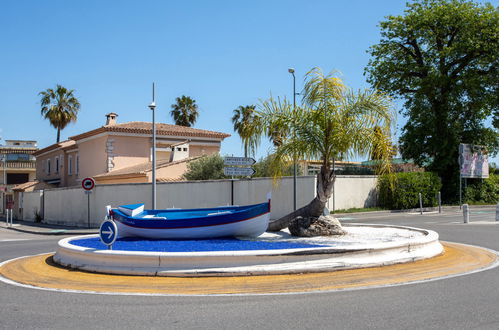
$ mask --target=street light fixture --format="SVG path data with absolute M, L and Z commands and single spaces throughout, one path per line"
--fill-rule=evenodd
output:
M 155 101 L 155 93 L 154 84 L 153 82 L 152 89 L 152 103 L 148 106 L 152 112 L 152 130 L 153 134 L 152 149 L 152 209 L 155 210 L 156 208 L 156 141 L 155 118 L 155 110 L 156 106 Z
M 296 155 L 294 155 L 293 160 L 293 204 L 294 210 L 295 212 L 297 208 L 296 187 L 296 182 L 297 170 Z M 295 72 L 294 68 L 290 68 L 289 67 L 288 72 L 292 74 L 293 78 L 293 123 L 295 119 L 296 103 L 296 85 Z M 293 128 L 293 137 L 295 137 L 295 131 Z

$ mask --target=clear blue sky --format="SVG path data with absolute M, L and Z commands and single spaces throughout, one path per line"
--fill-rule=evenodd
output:
M 233 131 L 231 121 L 232 111 L 240 105 L 254 104 L 270 95 L 292 97 L 292 78 L 287 69 L 294 66 L 297 77 L 297 89 L 301 89 L 304 74 L 317 65 L 325 71 L 338 70 L 348 85 L 356 89 L 369 87 L 362 72 L 369 59 L 366 50 L 380 39 L 377 24 L 386 16 L 402 13 L 406 5 L 404 0 L 295 1 L 92 1 L 28 1 L 3 1 L 0 12 L 0 38 L 2 45 L 0 55 L 0 136 L 4 139 L 24 139 L 37 140 L 41 148 L 56 142 L 56 130 L 40 116 L 39 92 L 59 84 L 74 90 L 82 105 L 76 124 L 71 124 L 61 132 L 61 139 L 104 125 L 105 114 L 112 111 L 119 114 L 118 121 L 151 121 L 151 114 L 147 107 L 151 100 L 151 83 L 156 81 L 157 121 L 173 124 L 169 112 L 176 97 L 184 94 L 196 99 L 201 115 L 194 127 L 225 132 L 233 135 L 222 143 L 222 154 L 243 155 L 240 140 Z M 256 156 L 261 157 L 267 153 L 269 145 L 264 143 Z M 405 119 L 398 115 L 398 135 Z

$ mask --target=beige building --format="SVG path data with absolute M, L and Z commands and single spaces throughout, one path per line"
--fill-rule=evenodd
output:
M 24 183 L 35 179 L 35 157 L 32 155 L 38 150 L 36 141 L 24 140 L 6 140 L 4 145 L 0 147 L 0 214 L 4 213 L 5 208 L 12 208 L 13 200 L 13 193 L 12 189 L 15 185 Z
M 152 160 L 152 125 L 148 122 L 137 122 L 117 123 L 117 113 L 108 113 L 105 126 L 71 137 L 67 140 L 47 147 L 36 152 L 36 180 L 59 187 L 77 186 L 81 184 L 82 178 L 93 177 L 98 184 L 138 182 L 151 182 Z M 229 134 L 174 125 L 156 123 L 156 137 L 157 181 L 179 180 L 186 169 L 188 162 L 200 156 L 220 152 L 221 143 Z

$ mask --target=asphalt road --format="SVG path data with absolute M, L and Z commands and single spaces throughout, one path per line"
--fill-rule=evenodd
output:
M 499 267 L 489 270 L 469 275 L 428 282 L 392 287 L 347 291 L 304 294 L 258 296 L 207 296 L 199 297 L 94 295 L 44 291 L 17 287 L 0 282 L 0 329 L 11 329 L 49 328 L 53 329 L 146 328 L 179 329 L 369 329 L 499 329 Z M 451 210 L 443 214 L 402 214 L 374 213 L 361 215 L 357 214 L 342 216 L 344 223 L 354 222 L 398 224 L 431 229 L 438 232 L 442 240 L 471 244 L 499 251 L 499 225 L 494 220 L 496 211 L 492 208 L 472 209 L 471 224 L 462 224 L 462 214 Z M 41 236 L 15 232 L 0 227 L 0 261 L 16 257 L 54 251 L 61 236 Z

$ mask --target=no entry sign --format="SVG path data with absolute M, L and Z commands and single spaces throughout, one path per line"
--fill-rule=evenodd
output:
M 91 178 L 86 178 L 82 180 L 82 188 L 87 191 L 89 191 L 93 189 L 95 185 L 95 181 Z

